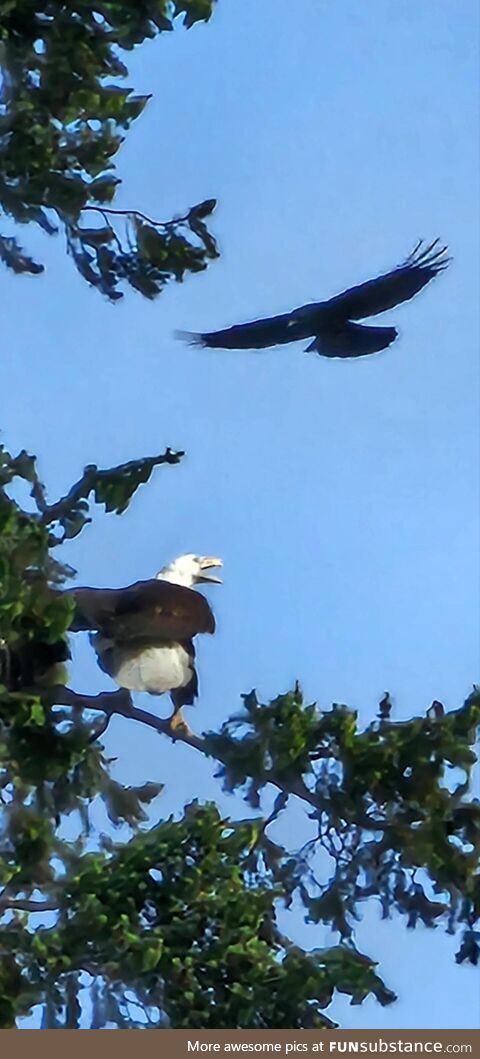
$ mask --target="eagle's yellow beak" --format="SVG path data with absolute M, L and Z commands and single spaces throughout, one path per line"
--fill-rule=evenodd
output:
M 222 584 L 222 579 L 214 575 L 204 574 L 203 572 L 211 569 L 212 568 L 218 568 L 223 566 L 223 561 L 217 557 L 208 556 L 206 557 L 201 557 L 199 561 L 200 570 L 203 571 L 196 577 L 197 583 L 215 583 Z

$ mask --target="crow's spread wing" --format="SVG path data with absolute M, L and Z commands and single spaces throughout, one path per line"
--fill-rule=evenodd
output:
M 75 616 L 71 627 L 73 631 L 96 630 L 118 641 L 128 641 L 147 638 L 154 640 L 181 641 L 189 640 L 199 633 L 213 633 L 215 629 L 215 620 L 208 602 L 200 593 L 185 587 L 157 579 L 138 582 L 124 589 L 108 589 L 80 588 L 72 591 L 76 604 Z
M 329 310 L 337 310 L 339 320 L 353 320 L 366 318 L 383 312 L 413 297 L 440 272 L 446 268 L 450 259 L 446 256 L 447 246 L 439 246 L 439 239 L 422 250 L 422 241 L 419 242 L 405 262 L 390 272 L 352 288 L 329 300 L 326 304 Z
M 388 347 L 396 339 L 398 332 L 394 327 L 383 327 L 367 326 L 351 322 L 347 322 L 329 330 L 323 330 L 307 348 L 307 352 L 315 351 L 320 355 L 331 358 L 353 358 L 375 353 Z

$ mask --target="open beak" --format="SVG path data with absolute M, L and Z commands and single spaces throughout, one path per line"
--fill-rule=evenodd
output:
M 218 568 L 223 566 L 223 561 L 219 558 L 209 556 L 211 557 L 201 557 L 200 562 L 200 569 L 202 572 L 197 577 L 197 583 L 215 583 L 222 584 L 222 579 L 213 575 L 202 573 L 212 568 Z

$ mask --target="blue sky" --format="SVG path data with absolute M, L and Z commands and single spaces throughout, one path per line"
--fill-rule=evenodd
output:
M 188 721 L 200 731 L 220 724 L 253 685 L 267 699 L 300 679 L 309 699 L 349 702 L 367 724 L 386 688 L 393 694 L 397 718 L 423 712 L 435 697 L 457 708 L 478 676 L 479 491 L 478 368 L 478 9 L 475 0 L 423 0 L 421 6 L 384 0 L 329 2 L 322 0 L 245 0 L 239 5 L 220 0 L 212 23 L 147 44 L 132 55 L 130 84 L 155 95 L 117 158 L 124 182 L 116 204 L 165 219 L 208 196 L 219 200 L 212 224 L 223 255 L 207 272 L 169 290 L 153 305 L 132 294 L 112 307 L 79 278 L 59 243 L 25 230 L 24 243 L 42 254 L 49 271 L 38 280 L 3 275 L 2 428 L 7 445 L 36 452 L 53 497 L 67 488 L 88 461 L 107 466 L 171 446 L 188 450 L 182 467 L 161 469 L 122 519 L 100 516 L 64 556 L 79 570 L 79 583 L 119 585 L 152 575 L 164 562 L 185 551 L 219 554 L 225 559 L 225 584 L 208 592 L 218 618 L 219 634 L 199 645 L 201 697 Z M 348 364 L 303 354 L 301 344 L 260 353 L 201 352 L 175 341 L 174 329 L 213 329 L 330 296 L 397 264 L 421 237 L 449 241 L 454 264 L 414 301 L 385 315 L 402 333 L 386 353 Z M 385 1011 L 373 1002 L 352 1009 L 340 998 L 330 1011 L 348 1027 L 461 1027 L 479 1024 L 476 975 L 453 962 L 456 939 L 381 921 L 373 905 L 358 930 L 359 946 L 379 959 L 381 971 L 401 999 Z M 119 720 L 111 725 L 107 750 L 118 758 L 116 775 L 127 783 L 159 779 L 167 784 L 160 811 L 218 793 L 210 765 L 192 752 Z M 85 643 L 75 643 L 73 685 L 92 692 L 108 686 Z M 295 913 L 289 927 L 309 948 L 327 942 L 326 931 L 302 925 Z M 295 842 L 301 821 L 295 810 L 283 825 L 282 838 Z M 246 811 L 240 802 L 222 795 L 221 803 L 232 816 Z M 167 701 L 148 701 L 148 707 L 167 713 Z

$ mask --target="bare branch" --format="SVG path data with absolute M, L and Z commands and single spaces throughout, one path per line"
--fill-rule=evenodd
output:
M 7 910 L 11 910 L 26 911 L 32 913 L 36 913 L 48 911 L 58 911 L 58 903 L 51 901 L 38 901 L 20 898 L 0 898 L 0 915 Z
M 38 477 L 37 475 L 36 475 L 32 484 L 31 495 L 34 500 L 38 510 L 43 515 L 48 508 L 45 487 Z
M 83 695 L 63 685 L 54 685 L 46 689 L 42 688 L 32 689 L 42 700 L 46 705 L 53 706 L 57 705 L 68 706 L 76 710 L 87 710 L 103 712 L 110 721 L 112 716 L 117 715 L 133 720 L 152 728 L 162 734 L 168 735 L 172 740 L 179 740 L 206 752 L 204 747 L 205 741 L 193 734 L 184 721 L 177 719 L 173 724 L 171 719 L 162 719 L 140 708 L 134 706 L 130 693 L 127 689 L 121 688 L 113 692 L 103 692 L 96 695 Z M 95 732 L 92 741 L 96 740 L 104 732 L 103 728 Z
M 133 218 L 141 220 L 154 227 L 158 228 L 162 228 L 168 231 L 179 225 L 188 223 L 190 212 L 183 216 L 176 217 L 167 222 L 159 221 L 152 219 L 140 211 L 133 209 L 130 210 L 126 209 L 100 207 L 92 205 L 87 205 L 82 208 L 82 212 L 88 211 L 100 213 L 104 217 L 109 215 L 124 216 L 128 218 Z

